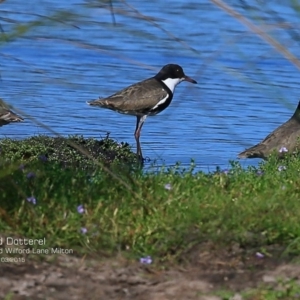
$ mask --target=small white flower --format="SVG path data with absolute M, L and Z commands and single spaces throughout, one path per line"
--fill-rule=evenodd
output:
M 259 258 L 264 258 L 264 254 L 260 253 L 261 252 L 256 252 L 256 257 Z
M 171 184 L 169 182 L 168 184 L 164 184 L 166 185 L 164 186 L 166 190 L 171 190 L 172 188 Z
M 82 234 L 86 234 L 88 232 L 87 228 L 83 227 L 80 229 L 80 231 Z
M 285 147 L 281 147 L 279 151 L 281 153 L 289 152 L 287 151 L 289 150 Z
M 278 168 L 278 172 L 279 170 L 280 172 L 287 169 L 286 168 L 285 166 L 279 166 Z
M 152 262 L 152 258 L 149 256 L 145 257 L 140 258 L 140 263 L 145 264 L 151 264 Z

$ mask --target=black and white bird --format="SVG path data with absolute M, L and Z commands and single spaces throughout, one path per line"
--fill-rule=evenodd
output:
M 180 82 L 185 81 L 195 84 L 197 83 L 195 80 L 185 75 L 182 67 L 176 64 L 168 64 L 163 67 L 155 76 L 132 85 L 106 98 L 101 98 L 87 103 L 92 106 L 97 106 L 115 111 L 124 114 L 133 115 L 137 118 L 135 131 L 134 135 L 136 140 L 137 148 L 137 155 L 139 160 L 143 161 L 141 146 L 139 141 L 142 127 L 147 117 L 156 115 L 168 107 L 173 99 L 175 88 Z

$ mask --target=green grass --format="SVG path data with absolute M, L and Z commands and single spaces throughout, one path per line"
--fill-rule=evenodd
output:
M 39 135 L 21 140 L 14 140 L 9 138 L 1 139 L 0 144 L 0 158 L 6 161 L 17 162 L 25 161 L 28 162 L 46 159 L 51 162 L 59 163 L 64 166 L 78 167 L 82 169 L 93 169 L 96 160 L 103 164 L 109 164 L 114 162 L 131 163 L 135 161 L 136 155 L 132 153 L 128 143 L 119 143 L 109 138 L 109 135 L 100 140 L 89 138 L 84 138 L 83 136 L 75 135 L 67 137 L 52 137 L 41 135 Z
M 279 163 L 285 166 L 286 170 L 278 171 L 279 166 L 275 158 L 261 165 L 259 170 L 264 171 L 263 175 L 257 175 L 258 169 L 250 168 L 243 170 L 239 164 L 234 162 L 228 174 L 218 171 L 207 174 L 201 172 L 195 173 L 193 169 L 182 171 L 179 167 L 164 169 L 157 173 L 144 173 L 136 169 L 125 168 L 120 164 L 111 165 L 108 172 L 100 166 L 89 172 L 82 168 L 71 165 L 66 167 L 52 161 L 31 161 L 20 166 L 3 161 L 0 166 L 0 193 L 1 197 L 0 212 L 0 232 L 10 236 L 16 235 L 31 238 L 46 238 L 47 247 L 56 247 L 71 248 L 80 253 L 99 253 L 112 254 L 122 251 L 134 256 L 151 255 L 162 260 L 171 257 L 176 257 L 196 243 L 208 241 L 221 245 L 236 242 L 243 246 L 258 247 L 274 244 L 284 245 L 289 253 L 300 253 L 300 204 L 300 161 L 293 157 L 288 157 Z M 36 205 L 28 201 L 27 197 L 35 197 Z M 77 211 L 79 204 L 85 208 L 83 214 Z M 87 228 L 86 234 L 81 232 L 81 228 Z

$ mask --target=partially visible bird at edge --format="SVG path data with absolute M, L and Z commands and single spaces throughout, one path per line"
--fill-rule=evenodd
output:
M 9 105 L 7 105 L 1 98 L 0 100 L 0 127 L 4 125 L 6 125 L 10 123 L 20 122 L 24 120 L 24 119 L 15 113 L 11 110 L 10 109 Z
M 300 139 L 300 100 L 294 113 L 291 118 L 272 132 L 262 141 L 256 145 L 247 149 L 239 154 L 237 158 L 261 158 L 266 160 L 270 154 L 275 152 L 279 158 L 283 157 L 287 152 L 292 153 L 300 149 L 299 137 Z

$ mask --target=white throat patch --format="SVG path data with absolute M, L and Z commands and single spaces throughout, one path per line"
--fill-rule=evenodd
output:
M 178 84 L 184 80 L 184 78 L 169 78 L 165 80 L 162 80 L 163 83 L 170 89 L 172 93 L 174 92 L 175 88 Z

